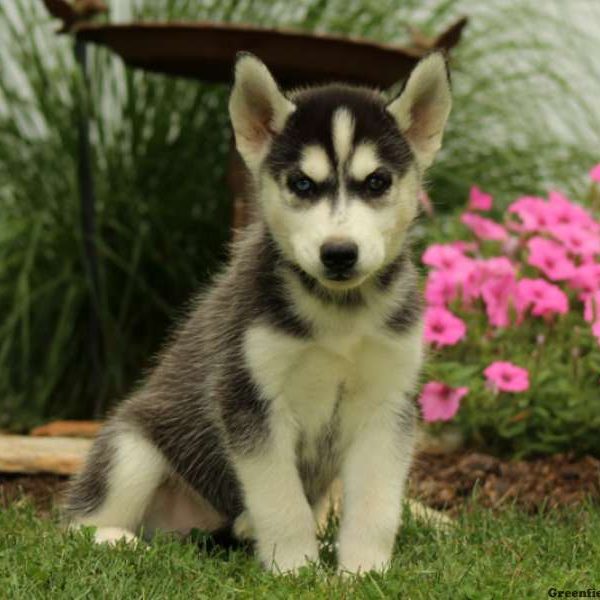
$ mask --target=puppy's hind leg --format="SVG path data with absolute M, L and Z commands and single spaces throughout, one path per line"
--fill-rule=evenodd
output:
M 83 471 L 73 482 L 68 494 L 67 509 L 72 518 L 73 525 L 89 525 L 97 527 L 96 542 L 111 542 L 120 539 L 132 540 L 143 522 L 144 515 L 158 488 L 166 476 L 168 469 L 167 462 L 159 450 L 140 433 L 134 429 L 117 427 L 109 425 L 96 441 L 91 451 Z

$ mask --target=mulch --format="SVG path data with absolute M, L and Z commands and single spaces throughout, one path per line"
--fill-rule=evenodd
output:
M 566 454 L 561 454 L 529 460 L 503 460 L 486 454 L 464 451 L 446 455 L 420 454 L 415 461 L 409 487 L 410 495 L 430 507 L 453 515 L 469 503 L 475 495 L 480 505 L 498 510 L 514 505 L 529 513 L 536 513 L 545 508 L 567 507 L 577 505 L 588 499 L 600 506 L 600 460 L 589 455 L 579 458 Z M 0 508 L 6 508 L 9 504 L 31 501 L 41 516 L 47 516 L 65 488 L 67 478 L 50 475 L 20 476 L 0 473 Z
M 0 510 L 6 508 L 11 504 L 31 502 L 40 516 L 49 516 L 52 510 L 58 503 L 68 481 L 68 477 L 53 475 L 19 475 L 4 473 L 0 473 Z
M 600 506 L 600 460 L 590 456 L 577 458 L 568 454 L 559 454 L 528 460 L 503 460 L 489 455 L 472 452 L 464 452 L 447 455 L 435 455 L 421 454 L 416 459 L 409 488 L 410 494 L 431 508 L 455 514 L 475 496 L 479 504 L 492 509 L 501 509 L 514 505 L 533 515 L 541 510 L 578 505 L 588 500 Z

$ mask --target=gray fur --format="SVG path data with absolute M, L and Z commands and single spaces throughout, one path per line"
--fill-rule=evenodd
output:
M 248 228 L 240 242 L 233 248 L 231 264 L 208 293 L 200 295 L 187 319 L 178 330 L 157 361 L 157 365 L 143 386 L 120 406 L 111 421 L 131 424 L 157 446 L 168 460 L 174 471 L 225 515 L 234 518 L 242 511 L 241 493 L 227 457 L 227 451 L 249 452 L 266 437 L 268 403 L 252 380 L 242 356 L 243 333 L 255 319 L 260 318 L 289 335 L 302 338 L 310 335 L 310 326 L 295 315 L 281 281 L 282 272 L 289 268 L 280 256 L 264 226 L 260 223 Z M 69 510 L 90 512 L 102 499 L 110 440 L 116 429 L 111 425 L 95 444 L 84 472 L 73 483 L 69 497 Z
M 80 475 L 71 482 L 67 495 L 66 510 L 73 516 L 91 514 L 104 500 L 107 493 L 107 484 L 114 451 L 111 444 L 114 434 L 114 427 L 110 425 L 104 428 L 96 439 L 88 456 L 84 467 Z
M 314 506 L 327 492 L 332 482 L 339 474 L 341 456 L 339 446 L 339 404 L 343 399 L 343 385 L 340 385 L 337 403 L 330 421 L 322 430 L 316 440 L 309 444 L 305 436 L 301 435 L 298 441 L 297 454 L 298 470 L 305 489 L 306 496 L 310 504 Z
M 281 276 L 290 266 L 279 254 L 263 224 L 251 225 L 233 250 L 232 263 L 208 293 L 200 295 L 191 312 L 158 359 L 157 365 L 143 386 L 118 408 L 109 425 L 95 443 L 84 471 L 71 485 L 68 502 L 68 510 L 74 514 L 88 514 L 103 501 L 111 453 L 111 439 L 119 430 L 118 424 L 127 423 L 140 431 L 161 450 L 175 472 L 203 496 L 218 510 L 233 520 L 243 509 L 242 496 L 228 457 L 228 452 L 250 452 L 268 435 L 267 418 L 269 399 L 262 396 L 242 358 L 242 335 L 256 318 L 261 318 L 288 335 L 303 338 L 311 335 L 310 324 L 302 322 L 293 310 L 292 299 L 285 297 Z M 303 461 L 302 441 L 299 448 L 300 466 L 308 496 L 315 497 L 318 490 L 324 490 L 335 475 L 335 427 L 333 423 L 317 442 L 320 448 L 316 455 L 324 459 L 322 465 Z M 399 334 L 420 319 L 421 305 L 413 269 L 410 265 L 406 297 L 387 324 L 391 330 Z M 351 307 L 362 303 L 358 295 L 346 295 L 337 300 L 338 305 Z M 383 274 L 387 288 L 393 279 L 405 273 L 406 269 L 393 268 Z M 324 295 L 323 303 L 334 303 L 333 297 Z M 409 260 L 403 255 L 397 262 L 403 264 Z

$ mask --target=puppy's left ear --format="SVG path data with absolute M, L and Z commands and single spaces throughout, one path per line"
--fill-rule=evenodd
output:
M 441 146 L 444 128 L 451 109 L 451 94 L 448 71 L 445 59 L 441 52 L 436 52 L 421 60 L 413 70 L 404 88 L 398 97 L 388 104 L 387 109 L 395 118 L 401 131 L 409 142 L 416 156 L 417 161 L 422 169 L 426 169 L 433 161 L 437 152 Z
M 236 146 L 246 164 L 252 171 L 256 171 L 266 156 L 274 136 L 282 131 L 287 117 L 295 110 L 295 105 L 284 96 L 265 64 L 252 54 L 240 54 L 235 66 L 235 80 L 229 103 L 229 111 L 235 137 Z

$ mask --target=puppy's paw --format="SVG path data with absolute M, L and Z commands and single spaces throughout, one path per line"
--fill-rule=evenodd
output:
M 250 540 L 255 538 L 255 534 L 253 525 L 249 514 L 247 510 L 244 510 L 235 520 L 233 526 L 233 532 L 236 538 L 240 540 Z
M 300 569 L 318 561 L 318 548 L 316 539 L 310 540 L 286 540 L 270 545 L 270 552 L 260 552 L 263 564 L 274 574 L 297 574 Z
M 356 575 L 363 575 L 371 571 L 384 572 L 390 567 L 390 552 L 375 548 L 360 547 L 340 549 L 338 572 L 343 576 Z
M 126 529 L 118 527 L 102 527 L 97 529 L 94 535 L 94 542 L 98 544 L 104 544 L 115 545 L 120 541 L 124 541 L 129 544 L 136 544 L 139 542 L 139 538 L 132 532 Z

